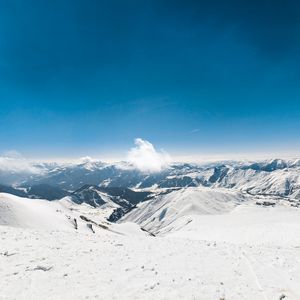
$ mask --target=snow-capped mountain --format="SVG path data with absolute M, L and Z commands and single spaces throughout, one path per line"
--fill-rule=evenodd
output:
M 177 220 L 185 216 L 215 214 L 222 214 L 230 212 L 237 206 L 244 202 L 253 200 L 252 196 L 245 195 L 240 192 L 224 189 L 214 189 L 199 187 L 191 187 L 178 190 L 175 190 L 167 194 L 159 195 L 152 200 L 142 203 L 135 209 L 130 212 L 121 219 L 121 221 L 135 222 L 143 227 L 156 234 L 160 232 L 160 229 L 167 227 Z
M 146 173 L 135 169 L 127 163 L 109 164 L 97 161 L 87 161 L 76 164 L 41 163 L 32 165 L 32 169 L 36 171 L 21 180 L 15 181 L 13 186 L 0 185 L 0 192 L 6 192 L 23 197 L 53 200 L 67 197 L 77 204 L 85 203 L 94 207 L 101 207 L 109 221 L 116 221 L 131 211 L 140 203 L 150 199 L 149 203 L 160 203 L 169 198 L 168 193 L 181 195 L 181 199 L 185 199 L 185 195 L 190 192 L 194 193 L 197 188 L 208 188 L 216 192 L 223 188 L 229 192 L 240 194 L 242 193 L 254 196 L 272 196 L 294 201 L 297 206 L 300 195 L 300 160 L 288 161 L 276 159 L 271 161 L 253 162 L 236 162 L 232 161 L 203 164 L 192 164 L 182 163 L 172 164 L 159 172 Z
M 300 190 L 300 165 L 299 160 L 289 161 L 274 159 L 274 160 L 250 163 L 244 162 L 219 162 L 207 164 L 187 164 L 183 163 L 173 164 L 159 172 L 151 173 L 144 173 L 129 166 L 124 163 L 112 164 L 108 164 L 100 162 L 88 162 L 77 164 L 35 164 L 34 168 L 41 171 L 14 182 L 15 186 L 28 188 L 35 185 L 42 184 L 58 187 L 67 191 L 73 192 L 86 184 L 105 187 L 114 187 L 138 189 L 175 188 L 203 186 L 208 187 L 219 187 L 232 188 L 254 194 L 286 196 L 291 196 Z
M 0 192 L 5 193 L 9 193 L 18 196 L 27 198 L 38 199 L 55 200 L 60 199 L 70 194 L 71 193 L 57 186 L 47 185 L 49 184 L 38 184 L 30 186 L 24 187 L 14 187 L 6 185 L 0 184 Z

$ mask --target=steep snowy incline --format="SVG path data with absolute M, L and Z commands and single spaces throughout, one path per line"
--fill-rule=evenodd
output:
M 67 217 L 71 212 L 64 208 L 56 201 L 50 202 L 46 200 L 42 200 L 23 198 L 4 193 L 0 193 L 0 225 L 14 226 L 17 227 L 27 228 L 59 230 L 74 230 L 74 226 L 71 219 L 70 221 Z
M 158 196 L 153 200 L 143 203 L 123 217 L 120 221 L 122 222 L 126 221 L 135 222 L 154 233 L 158 233 L 163 228 L 171 224 L 179 218 L 184 216 L 210 214 L 222 214 L 231 211 L 236 206 L 249 199 L 250 198 L 240 192 L 224 189 L 214 189 L 199 187 L 191 187 L 174 191 L 165 195 Z

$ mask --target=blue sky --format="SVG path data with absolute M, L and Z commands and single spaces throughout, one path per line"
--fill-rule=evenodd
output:
M 135 138 L 139 137 L 149 140 L 159 148 L 163 148 L 175 155 L 222 153 L 300 153 L 300 5 L 298 1 L 189 1 L 84 1 L 72 0 L 50 1 L 15 0 L 0 2 L 0 154 L 13 149 L 29 157 L 38 157 L 119 156 L 130 148 Z

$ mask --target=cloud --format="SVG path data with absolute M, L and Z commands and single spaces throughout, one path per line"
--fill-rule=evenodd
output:
M 5 155 L 0 156 L 0 171 L 5 172 L 26 173 L 38 173 L 41 171 L 36 167 L 31 163 L 31 162 L 26 159 L 19 153 L 15 151 L 10 151 L 3 154 Z
M 190 131 L 191 134 L 199 132 L 201 130 L 198 128 L 196 128 Z
M 135 146 L 128 152 L 127 161 L 131 164 L 137 169 L 143 172 L 158 172 L 162 170 L 167 167 L 171 160 L 169 154 L 164 151 L 157 151 L 152 144 L 148 141 L 140 138 L 135 138 Z
M 83 156 L 85 157 L 81 157 L 79 160 L 79 163 L 89 163 L 97 161 L 96 160 L 89 156 Z

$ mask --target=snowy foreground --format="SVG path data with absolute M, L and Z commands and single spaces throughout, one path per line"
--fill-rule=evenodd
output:
M 216 300 L 227 299 L 231 300 L 252 299 L 300 299 L 300 215 L 298 208 L 282 205 L 274 207 L 260 207 L 250 201 L 245 201 L 229 210 L 227 205 L 224 213 L 199 215 L 183 215 L 161 230 L 161 234 L 154 237 L 141 230 L 137 224 L 130 223 L 110 224 L 104 222 L 100 211 L 81 205 L 75 206 L 65 200 L 51 202 L 40 200 L 31 200 L 0 193 L 0 299 L 178 299 L 207 299 Z M 83 214 L 103 226 L 92 225 L 95 234 L 79 216 Z M 73 228 L 76 217 L 78 229 Z

